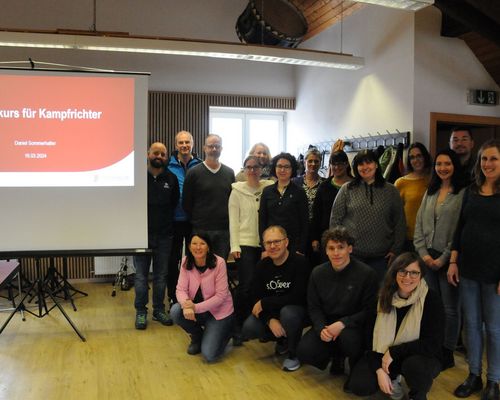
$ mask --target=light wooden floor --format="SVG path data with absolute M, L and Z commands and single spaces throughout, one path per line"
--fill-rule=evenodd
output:
M 118 291 L 116 297 L 111 297 L 111 285 L 100 283 L 78 283 L 77 287 L 89 293 L 89 297 L 76 299 L 78 311 L 74 312 L 66 302 L 63 306 L 88 340 L 84 344 L 56 308 L 42 320 L 29 315 L 24 323 L 17 314 L 0 337 L 0 400 L 59 399 L 226 399 L 251 400 L 304 399 L 356 399 L 342 391 L 343 377 L 331 377 L 328 373 L 306 366 L 293 373 L 286 373 L 280 370 L 282 359 L 274 356 L 272 343 L 261 344 L 255 341 L 234 349 L 220 362 L 210 365 L 202 361 L 201 356 L 190 356 L 185 353 L 188 343 L 188 336 L 178 326 L 166 327 L 149 320 L 147 331 L 137 331 L 134 327 L 133 291 Z M 441 374 L 433 386 L 429 399 L 453 399 L 452 391 L 467 375 L 463 357 L 457 356 L 457 367 Z M 0 324 L 8 317 L 6 312 L 0 314 Z

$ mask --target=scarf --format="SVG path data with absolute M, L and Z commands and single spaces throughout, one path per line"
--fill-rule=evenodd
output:
M 381 312 L 379 307 L 373 335 L 373 351 L 384 354 L 390 346 L 396 345 L 413 341 L 419 338 L 420 332 L 420 326 L 423 312 L 424 304 L 428 289 L 426 282 L 422 279 L 420 283 L 410 295 L 407 299 L 401 298 L 396 291 L 393 296 L 392 303 L 392 308 L 389 313 Z M 403 319 L 397 332 L 396 333 L 397 317 L 396 309 L 405 307 L 411 306 Z

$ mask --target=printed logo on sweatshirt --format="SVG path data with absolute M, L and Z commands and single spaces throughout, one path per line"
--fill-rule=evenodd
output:
M 170 187 L 168 183 L 166 182 L 165 181 L 163 188 L 165 189 L 169 189 Z
M 289 289 L 291 284 L 291 282 L 290 281 L 286 282 L 283 282 L 279 280 L 270 280 L 266 285 L 267 290 L 285 289 Z

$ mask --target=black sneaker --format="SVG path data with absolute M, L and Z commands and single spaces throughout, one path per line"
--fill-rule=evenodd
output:
M 162 311 L 154 311 L 153 314 L 152 320 L 155 321 L 159 322 L 163 325 L 168 326 L 172 326 L 173 322 L 168 312 Z
M 500 397 L 499 384 L 496 382 L 488 380 L 486 386 L 483 391 L 481 396 L 481 400 L 499 400 Z
M 139 330 L 145 330 L 147 326 L 147 314 L 138 314 L 136 315 L 135 324 L 135 328 Z

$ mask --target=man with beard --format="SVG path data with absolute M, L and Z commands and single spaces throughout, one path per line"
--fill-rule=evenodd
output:
M 153 321 L 157 321 L 164 325 L 172 325 L 172 321 L 166 309 L 164 303 L 167 280 L 168 262 L 170 254 L 173 234 L 173 222 L 174 210 L 179 200 L 179 187 L 177 179 L 166 167 L 167 161 L 167 149 L 163 143 L 156 142 L 152 144 L 147 154 L 148 164 L 148 246 L 152 251 L 151 255 L 134 256 L 134 264 L 136 271 L 134 284 L 135 288 L 135 300 L 136 316 L 135 325 L 136 329 L 145 330 L 147 325 L 148 278 L 151 259 L 153 263 L 153 293 L 152 297 L 153 303 Z
M 461 178 L 466 186 L 473 182 L 473 171 L 475 163 L 475 157 L 471 154 L 474 146 L 474 142 L 471 131 L 465 127 L 456 127 L 452 129 L 450 140 L 450 149 L 456 152 L 459 157 L 462 168 L 461 172 Z

